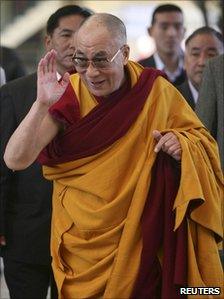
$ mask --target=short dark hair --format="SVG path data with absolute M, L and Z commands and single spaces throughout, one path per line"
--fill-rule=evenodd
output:
M 165 5 L 161 5 L 156 8 L 153 13 L 152 18 L 151 24 L 152 26 L 155 22 L 156 16 L 157 13 L 172 12 L 178 12 L 182 14 L 183 14 L 183 13 L 180 7 L 177 6 L 173 4 L 163 4 Z
M 79 15 L 86 19 L 87 18 L 93 14 L 94 13 L 90 10 L 86 8 L 83 8 L 77 5 L 68 5 L 60 8 L 50 16 L 47 22 L 46 31 L 48 35 L 52 35 L 54 31 L 58 26 L 59 24 L 59 20 L 63 17 L 73 15 Z
M 218 31 L 208 26 L 205 26 L 201 27 L 197 29 L 187 38 L 185 42 L 185 46 L 189 45 L 188 44 L 195 36 L 205 34 L 209 34 L 214 36 L 223 43 L 223 37 L 222 33 L 221 33 Z

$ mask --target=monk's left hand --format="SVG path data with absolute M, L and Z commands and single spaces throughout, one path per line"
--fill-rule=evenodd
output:
M 157 143 L 154 150 L 156 153 L 160 151 L 161 149 L 168 154 L 174 158 L 175 160 L 180 161 L 181 159 L 181 155 L 182 151 L 180 143 L 177 137 L 174 133 L 170 132 L 167 133 L 163 135 L 157 130 L 154 130 L 153 132 L 153 136 L 157 142 Z

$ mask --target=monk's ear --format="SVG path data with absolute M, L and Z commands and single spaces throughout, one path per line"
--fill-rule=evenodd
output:
M 130 47 L 127 45 L 125 45 L 122 52 L 123 54 L 124 60 L 124 64 L 125 66 L 128 62 L 130 53 Z

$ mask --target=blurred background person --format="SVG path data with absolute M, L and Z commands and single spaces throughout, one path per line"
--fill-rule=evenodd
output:
M 202 1 L 198 0 L 181 1 L 177 0 L 167 1 L 160 0 L 156 1 L 98 1 L 100 0 L 92 1 L 84 0 L 81 2 L 75 2 L 75 4 L 79 3 L 83 6 L 88 7 L 97 12 L 109 12 L 114 14 L 121 18 L 127 26 L 128 38 L 128 42 L 131 46 L 130 56 L 132 60 L 136 61 L 152 55 L 155 50 L 155 43 L 153 38 L 148 35 L 147 28 L 151 23 L 153 12 L 158 5 L 168 4 L 167 3 L 176 5 L 182 9 L 187 37 L 196 29 L 205 25 L 222 30 L 223 26 L 223 0 L 206 0 Z M 72 0 L 43 1 L 37 0 L 26 0 L 20 1 L 12 0 L 10 1 L 1 1 L 1 44 L 9 47 L 15 49 L 22 61 L 28 73 L 35 72 L 37 63 L 44 53 L 44 47 L 42 46 L 43 34 L 43 30 L 49 16 L 60 7 L 69 4 L 74 4 Z M 184 44 L 182 40 L 182 47 L 184 50 Z
M 223 41 L 223 37 L 221 33 L 212 28 L 206 26 L 200 28 L 196 30 L 186 39 L 185 46 L 185 50 L 184 65 L 186 72 L 187 77 L 183 83 L 177 87 L 192 108 L 193 110 L 198 99 L 198 95 L 202 79 L 202 75 L 205 65 L 207 59 L 211 58 L 220 54 L 224 52 Z
M 8 169 L 5 164 L 2 157 L 7 142 L 10 136 L 25 116 L 36 99 L 37 74 L 35 73 L 28 76 L 17 79 L 5 85 L 1 88 L 1 97 L 0 101 L 1 115 L 1 160 L 0 227 L 1 252 L 3 257 L 5 279 L 12 299 L 20 298 L 27 299 L 35 298 L 39 299 L 46 298 L 50 279 L 52 277 L 50 250 L 50 233 L 51 213 L 52 187 L 51 183 L 45 180 L 42 175 L 42 169 L 39 163 L 34 163 L 26 170 L 17 172 L 13 172 Z M 47 51 L 54 49 L 57 51 L 57 71 L 58 79 L 63 76 L 65 72 L 75 72 L 74 65 L 71 59 L 74 52 L 74 35 L 80 24 L 84 19 L 91 15 L 90 11 L 75 5 L 70 5 L 59 8 L 55 13 L 51 15 L 47 23 L 47 33 L 45 39 L 45 46 Z M 56 298 L 56 287 L 52 281 L 52 298 Z
M 185 30 L 184 26 L 184 22 L 182 10 L 178 6 L 171 4 L 166 4 L 157 7 L 153 13 L 151 25 L 148 29 L 149 35 L 155 40 L 156 48 L 156 52 L 151 56 L 139 61 L 140 64 L 146 67 L 154 67 L 165 72 L 168 78 L 172 83 L 176 85 L 182 83 L 185 78 L 185 73 L 183 67 L 183 52 L 181 48 L 181 43 L 184 37 Z
M 204 69 L 203 74 L 202 81 L 198 101 L 196 107 L 196 112 L 201 120 L 211 133 L 218 143 L 222 168 L 224 171 L 224 85 L 224 54 L 223 54 L 208 60 Z
M 15 50 L 13 49 L 7 48 L 9 47 L 0 46 L 0 63 L 4 70 L 5 70 L 6 78 L 6 82 L 16 79 L 25 75 L 26 75 L 25 67 L 24 66 L 17 54 Z

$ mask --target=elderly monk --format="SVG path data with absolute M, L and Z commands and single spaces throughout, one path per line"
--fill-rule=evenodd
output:
M 9 168 L 17 170 L 27 167 L 37 158 L 43 165 L 44 176 L 54 182 L 52 233 L 51 247 L 53 259 L 53 268 L 60 298 L 102 298 L 106 299 L 131 298 L 183 298 L 187 295 L 180 294 L 180 287 L 219 287 L 222 283 L 222 271 L 218 251 L 218 244 L 222 237 L 221 205 L 222 193 L 222 176 L 216 143 L 180 94 L 164 77 L 163 73 L 154 69 L 144 68 L 129 60 L 129 48 L 127 44 L 125 26 L 121 20 L 111 14 L 95 14 L 85 21 L 78 30 L 76 38 L 76 49 L 73 58 L 77 73 L 70 76 L 66 73 L 59 84 L 55 75 L 55 52 L 51 51 L 40 61 L 38 69 L 38 91 L 37 98 L 29 113 L 8 142 L 5 154 L 5 161 Z M 210 292 L 202 298 L 212 298 Z

